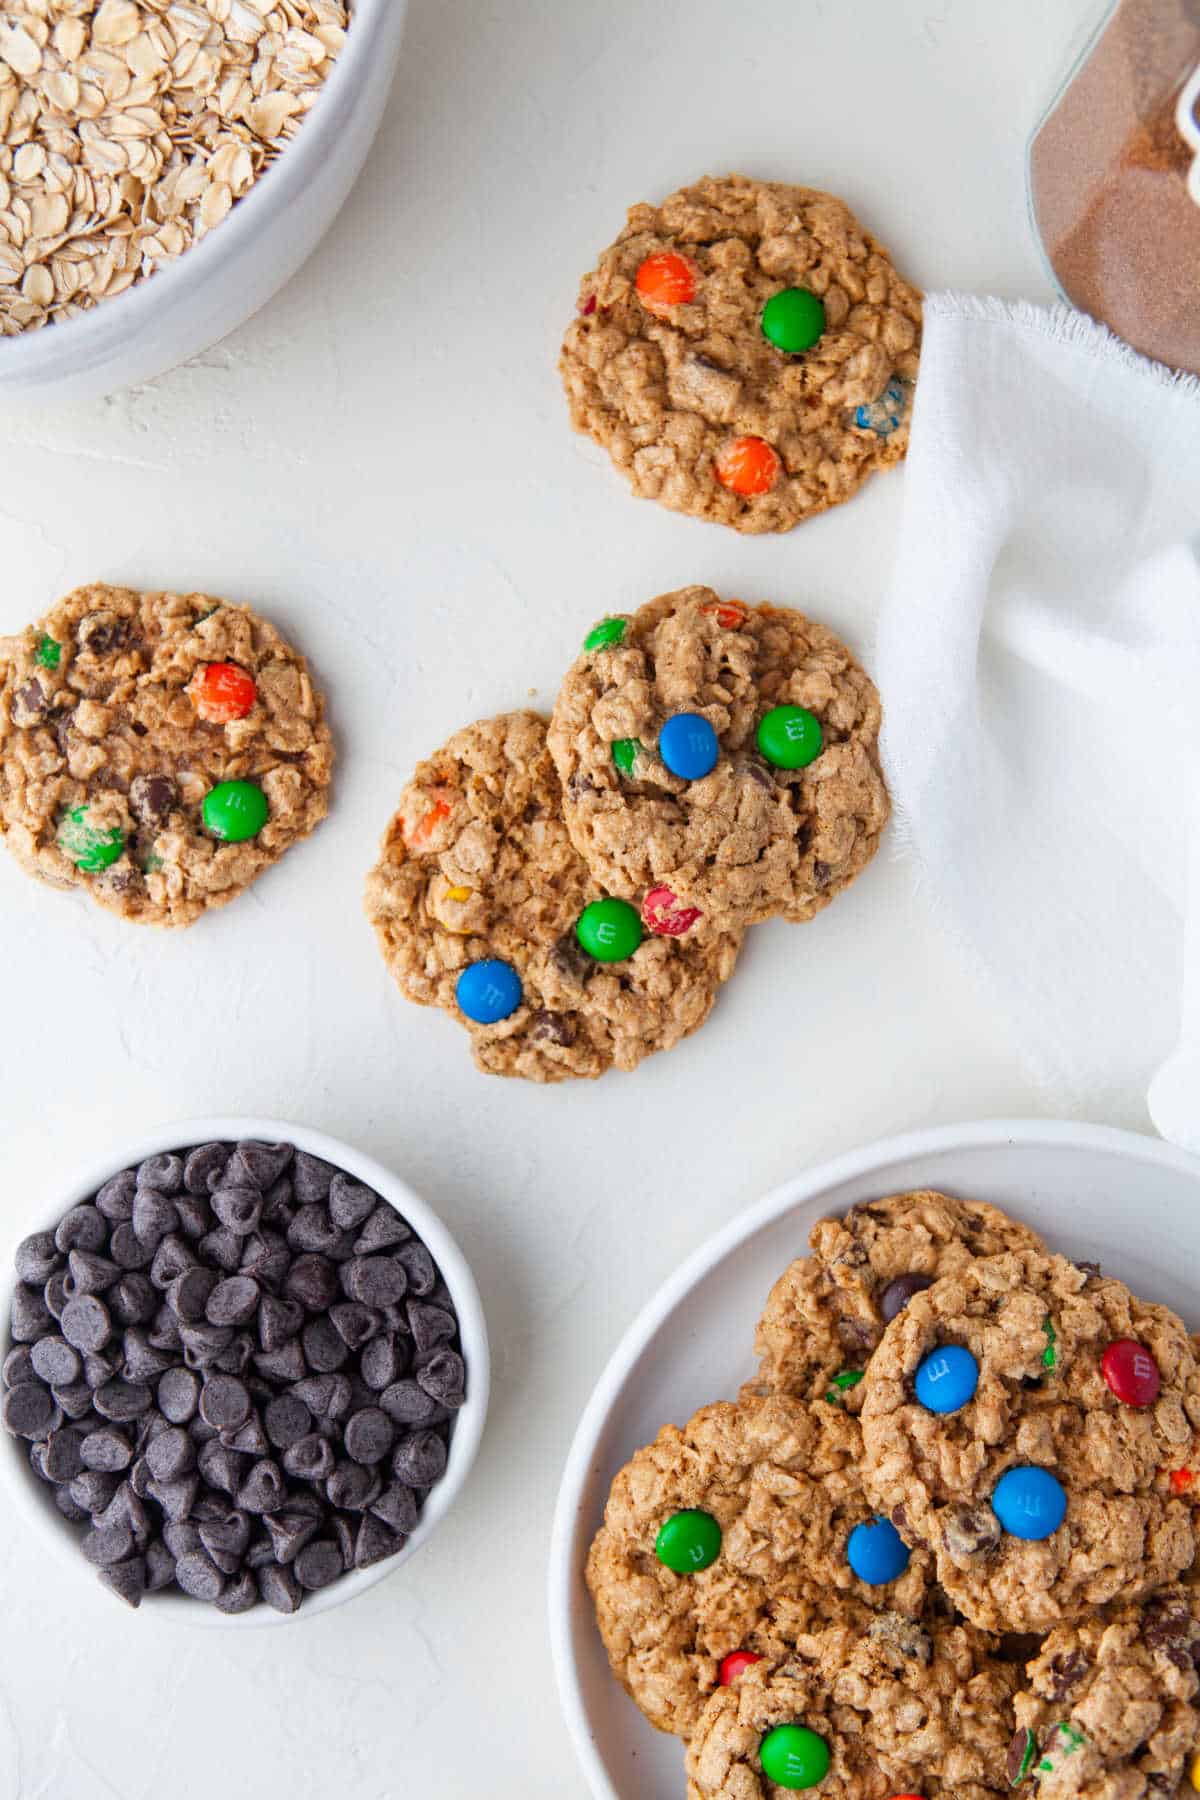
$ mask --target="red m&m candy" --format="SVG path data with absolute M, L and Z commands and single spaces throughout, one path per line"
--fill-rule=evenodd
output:
M 1169 1477 L 1172 1491 L 1177 1494 L 1183 1493 L 1191 1486 L 1195 1479 L 1194 1471 L 1186 1468 L 1181 1468 L 1172 1472 Z
M 642 916 L 644 924 L 654 934 L 676 937 L 684 934 L 703 916 L 698 908 L 682 906 L 677 897 L 668 887 L 660 886 L 647 891 L 642 904 Z
M 751 1666 L 762 1660 L 760 1656 L 744 1650 L 739 1650 L 725 1656 L 720 1663 L 719 1680 L 722 1686 L 731 1686 Z
M 697 286 L 697 272 L 694 264 L 676 252 L 660 252 L 647 257 L 638 268 L 635 285 L 641 302 L 652 313 L 662 317 L 674 307 L 690 303 L 694 299 Z
M 1105 1381 L 1118 1400 L 1131 1407 L 1145 1407 L 1154 1403 L 1160 1393 L 1161 1375 L 1154 1358 L 1145 1346 L 1132 1339 L 1121 1339 L 1109 1344 L 1102 1357 L 1101 1368 Z
M 198 670 L 187 690 L 198 716 L 207 722 L 224 724 L 246 717 L 254 706 L 257 696 L 256 683 L 245 670 L 233 663 L 212 663 Z
M 747 619 L 747 609 L 739 602 L 720 601 L 703 605 L 701 611 L 705 614 L 715 616 L 718 626 L 726 630 L 738 629 Z

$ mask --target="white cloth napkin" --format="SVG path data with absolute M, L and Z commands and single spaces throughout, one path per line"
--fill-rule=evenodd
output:
M 884 757 L 899 820 L 933 907 L 1015 1026 L 1030 1067 L 1056 1106 L 1124 1117 L 1148 1090 L 1152 1119 L 1163 1134 L 1200 1152 L 1200 566 L 1189 543 L 1200 531 L 1200 384 L 1144 361 L 1093 321 L 1073 312 L 943 293 L 927 301 L 898 561 L 881 617 L 876 669 L 885 704 Z

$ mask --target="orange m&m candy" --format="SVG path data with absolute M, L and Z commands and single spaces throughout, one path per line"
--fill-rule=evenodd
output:
M 674 252 L 662 252 L 651 255 L 641 263 L 636 276 L 636 288 L 643 305 L 655 315 L 663 315 L 673 307 L 690 303 L 694 299 L 697 285 L 697 270 L 688 259 Z
M 703 613 L 715 616 L 718 625 L 723 629 L 730 630 L 739 628 L 747 619 L 747 609 L 738 602 L 722 602 L 707 603 L 700 609 Z
M 213 663 L 198 670 L 187 690 L 198 716 L 207 722 L 224 724 L 246 717 L 253 707 L 257 697 L 256 683 L 247 672 L 234 663 Z
M 416 850 L 427 844 L 438 824 L 450 816 L 452 809 L 451 801 L 453 797 L 450 790 L 434 790 L 431 804 L 410 830 L 405 822 L 403 830 L 404 840 L 408 848 Z
M 1193 1471 L 1187 1468 L 1180 1468 L 1170 1473 L 1170 1483 L 1173 1493 L 1180 1494 L 1187 1490 L 1192 1484 L 1195 1478 Z
M 714 473 L 721 484 L 738 495 L 749 497 L 765 494 L 774 486 L 781 469 L 781 461 L 776 451 L 764 439 L 754 436 L 744 436 L 732 440 L 719 452 L 714 461 Z

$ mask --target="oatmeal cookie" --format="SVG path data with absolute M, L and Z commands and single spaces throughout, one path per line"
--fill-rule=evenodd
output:
M 985 1630 L 1044 1631 L 1108 1602 L 1137 1598 L 1174 1577 L 1192 1562 L 1198 1495 L 1185 1470 L 1194 1468 L 1200 1413 L 1200 1368 L 1183 1323 L 1165 1307 L 1140 1302 L 1122 1283 L 1060 1257 L 1021 1251 L 972 1262 L 913 1298 L 889 1326 L 864 1376 L 862 1413 L 865 1490 L 907 1538 L 934 1551 L 940 1583 L 963 1614 Z
M 779 913 L 796 923 L 814 916 L 861 871 L 875 853 L 890 808 L 877 754 L 881 712 L 877 690 L 850 651 L 829 630 L 792 609 L 722 600 L 708 587 L 691 586 L 660 596 L 634 614 L 609 617 L 594 629 L 559 692 L 548 739 L 564 789 L 564 812 L 572 838 L 597 879 L 609 892 L 639 897 L 666 890 L 671 906 L 702 914 L 713 925 L 746 925 Z
M 641 926 L 634 908 L 609 900 L 616 922 L 593 910 L 598 890 L 562 824 L 560 787 L 546 745 L 546 721 L 523 711 L 464 728 L 416 771 L 385 834 L 379 861 L 367 879 L 366 906 L 387 966 L 407 999 L 441 1007 L 469 1028 L 477 1064 L 483 1071 L 547 1082 L 633 1068 L 647 1055 L 670 1047 L 702 1025 L 736 959 L 741 933 L 702 927 L 681 938 Z M 585 917 L 599 920 L 590 939 L 601 957 L 584 950 L 578 931 L 589 937 Z
M 916 1552 L 891 1580 L 871 1586 L 854 1574 L 848 1562 L 848 1540 L 855 1527 L 873 1520 L 859 1481 L 861 1443 L 857 1422 L 838 1410 L 777 1397 L 704 1407 L 681 1429 L 666 1425 L 652 1444 L 638 1451 L 613 1482 L 602 1526 L 591 1547 L 586 1574 L 612 1670 L 649 1721 L 686 1738 L 722 1675 L 722 1660 L 738 1652 L 777 1656 L 807 1629 L 839 1619 L 867 1624 L 876 1611 L 919 1615 L 929 1587 L 930 1558 Z M 697 1551 L 691 1559 L 678 1555 L 676 1538 Z
M 861 1407 L 862 1387 L 847 1378 L 864 1368 L 887 1326 L 913 1295 L 977 1258 L 1022 1248 L 1045 1249 L 1036 1233 L 986 1203 L 959 1199 L 930 1190 L 918 1190 L 855 1205 L 843 1217 L 820 1220 L 810 1234 L 811 1257 L 795 1259 L 773 1286 L 756 1333 L 755 1347 L 761 1361 L 750 1391 L 761 1393 L 779 1392 L 814 1397 L 828 1394 L 837 1376 L 843 1378 L 833 1392 L 852 1413 Z
M 905 454 L 921 331 L 921 295 L 897 274 L 886 252 L 839 199 L 816 190 L 731 176 L 703 180 L 670 196 L 660 207 L 640 203 L 629 210 L 627 227 L 581 283 L 576 319 L 567 332 L 559 362 L 574 426 L 604 447 L 637 495 L 746 532 L 782 531 L 850 497 L 873 471 L 899 462 Z
M 777 1661 L 763 1661 L 711 1696 L 690 1740 L 687 1756 L 690 1800 L 773 1800 L 794 1786 L 818 1786 L 823 1800 L 892 1800 L 902 1788 L 926 1800 L 980 1800 L 1008 1792 L 1005 1761 L 1013 1721 L 1012 1698 L 1020 1670 L 997 1659 L 986 1636 L 963 1624 L 917 1622 L 886 1613 L 864 1623 L 834 1625 L 800 1637 L 793 1650 Z M 771 1775 L 786 1771 L 789 1750 L 818 1780 L 778 1782 Z M 828 1774 L 817 1774 L 827 1756 Z
M 1200 1592 L 1176 1585 L 1161 1590 L 1145 1602 L 1054 1629 L 1027 1673 L 1027 1687 L 1015 1701 L 1017 1728 L 1009 1749 L 1008 1774 L 1013 1787 L 1052 1800 L 1160 1800 L 1163 1795 L 1195 1794 L 1190 1771 L 1200 1745 Z
M 37 625 L 0 642 L 0 835 L 25 869 L 57 888 L 82 888 L 98 903 L 130 920 L 166 926 L 185 926 L 234 897 L 319 823 L 326 813 L 333 753 L 321 695 L 314 687 L 304 658 L 251 609 L 197 594 L 144 593 L 94 583 L 71 592 Z

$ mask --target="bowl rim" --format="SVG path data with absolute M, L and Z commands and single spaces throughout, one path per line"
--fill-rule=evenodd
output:
M 55 1202 L 27 1210 L 20 1236 L 13 1236 L 0 1274 L 5 1353 L 13 1346 L 6 1321 L 17 1278 L 12 1256 L 23 1235 L 53 1228 L 70 1208 L 91 1197 L 105 1180 L 149 1156 L 215 1140 L 289 1142 L 363 1181 L 406 1218 L 433 1256 L 454 1300 L 468 1379 L 467 1400 L 455 1416 L 446 1471 L 428 1495 L 417 1526 L 402 1551 L 368 1569 L 350 1571 L 323 1590 L 308 1595 L 294 1614 L 282 1614 L 263 1604 L 235 1616 L 172 1591 L 146 1597 L 143 1605 L 155 1620 L 194 1629 L 264 1629 L 298 1623 L 348 1602 L 403 1567 L 429 1540 L 457 1500 L 470 1475 L 484 1431 L 490 1395 L 490 1350 L 486 1321 L 474 1276 L 454 1237 L 431 1207 L 404 1179 L 366 1153 L 320 1130 L 288 1121 L 255 1116 L 221 1115 L 165 1124 L 143 1132 L 55 1184 Z M 86 1572 L 74 1527 L 54 1513 L 47 1488 L 32 1472 L 20 1447 L 25 1443 L 0 1430 L 0 1478 L 16 1509 L 63 1563 L 69 1562 L 79 1576 Z
M 409 0 L 353 0 L 345 44 L 300 130 L 222 222 L 177 258 L 113 298 L 88 309 L 76 317 L 0 339 L 0 386 L 63 372 L 68 364 L 76 374 L 93 368 L 172 305 L 178 294 L 217 281 L 248 247 L 269 207 L 279 213 L 302 201 L 305 188 L 327 156 L 329 140 L 339 134 L 362 83 L 381 55 L 381 42 L 390 35 L 397 51 Z
M 891 1136 L 821 1161 L 784 1181 L 744 1209 L 693 1251 L 648 1299 L 622 1335 L 604 1367 L 581 1416 L 564 1465 L 551 1530 L 546 1589 L 550 1646 L 561 1712 L 579 1765 L 596 1800 L 620 1800 L 594 1739 L 572 1641 L 585 1532 L 590 1535 L 591 1518 L 584 1516 L 601 1435 L 631 1371 L 668 1317 L 696 1285 L 738 1247 L 794 1209 L 824 1192 L 893 1164 L 947 1151 L 1004 1148 L 1029 1149 L 1085 1149 L 1128 1161 L 1166 1166 L 1200 1180 L 1200 1159 L 1155 1137 L 1114 1127 L 1060 1120 L 998 1118 L 925 1128 Z

